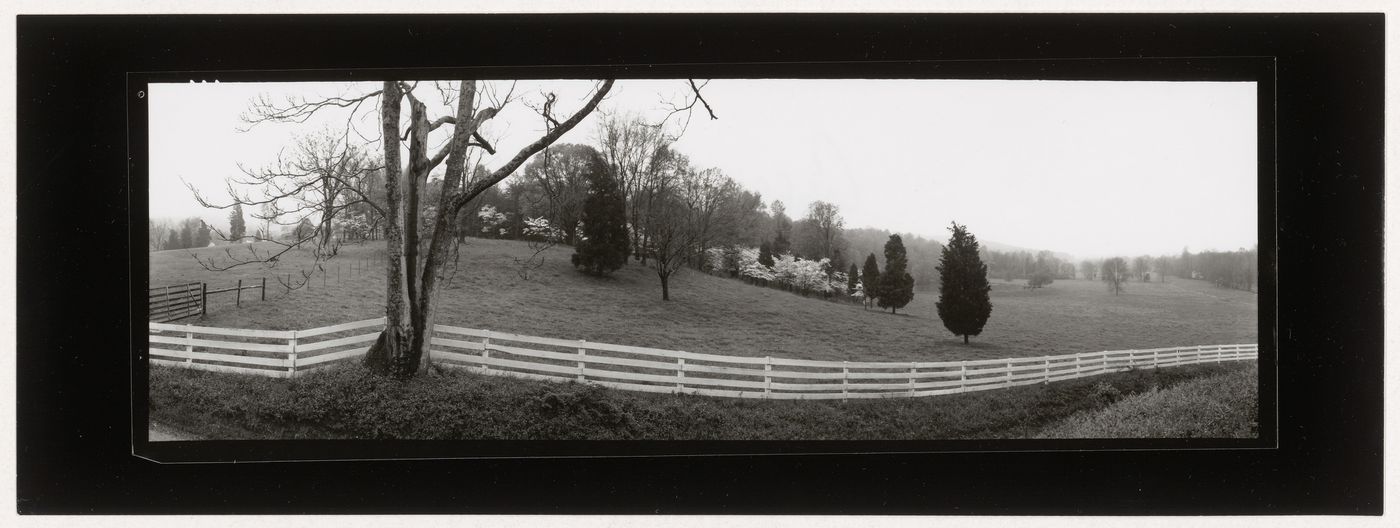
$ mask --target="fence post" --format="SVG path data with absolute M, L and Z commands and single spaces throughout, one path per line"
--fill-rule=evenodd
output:
M 260 301 L 265 301 L 266 289 L 266 278 L 265 276 L 261 278 L 260 293 Z
M 1007 368 L 1005 386 L 1010 387 L 1012 384 L 1012 377 L 1013 373 L 1012 371 L 1014 360 L 1009 360 L 1007 363 Z
M 193 346 L 192 342 L 194 334 L 192 329 L 192 325 L 186 324 L 186 336 L 187 340 L 186 345 L 186 351 L 191 354 L 193 353 Z M 187 357 L 186 362 L 188 364 L 192 364 L 194 358 L 190 357 Z
M 917 362 L 911 362 L 909 384 L 909 396 L 914 398 L 915 390 L 915 374 L 917 374 Z
M 578 358 L 577 367 L 579 370 L 577 377 L 577 381 L 581 383 L 585 382 L 586 378 L 584 371 L 586 367 L 584 359 L 586 356 L 586 340 L 579 340 L 579 346 L 577 352 Z
M 207 313 L 207 284 L 202 282 L 201 283 L 201 294 L 200 315 L 202 316 Z
M 960 377 L 959 392 L 965 392 L 967 376 L 966 370 L 966 359 L 960 365 Z
M 1048 384 L 1050 376 L 1050 361 L 1047 356 L 1044 362 L 1044 383 Z
M 677 392 L 682 392 L 684 387 L 685 369 L 685 362 L 684 358 L 677 358 L 677 381 L 676 386 Z
M 293 378 L 296 374 L 296 366 L 298 358 L 298 354 L 297 350 L 298 340 L 297 331 L 293 329 L 288 345 L 288 357 L 289 365 L 287 373 L 287 378 Z
M 1155 349 L 1153 351 L 1152 366 L 1155 370 L 1159 367 L 1159 350 Z
M 849 372 L 848 361 L 843 361 L 842 395 L 843 397 L 842 401 L 844 402 L 848 400 L 849 393 L 848 386 Z
M 765 399 L 771 395 L 771 371 L 772 369 L 771 356 L 765 356 L 765 363 L 764 368 L 765 372 L 764 381 L 764 389 Z
M 482 355 L 483 359 L 489 359 L 490 357 L 489 353 L 490 337 L 483 337 L 483 344 Z M 483 374 L 489 374 L 490 368 L 489 364 L 483 364 L 481 368 Z
M 236 308 L 241 306 L 241 301 L 242 281 L 240 278 L 237 282 L 236 299 Z
M 1082 374 L 1082 367 L 1081 362 L 1082 354 L 1076 354 L 1074 357 L 1074 377 L 1077 378 Z

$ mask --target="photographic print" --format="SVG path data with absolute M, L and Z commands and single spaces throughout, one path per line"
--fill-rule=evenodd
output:
M 1149 515 L 1378 515 L 1383 509 L 1384 15 L 1357 13 L 1027 13 L 21 16 L 16 19 L 16 510 L 25 514 L 462 514 Z
M 1259 123 L 1257 83 L 1216 81 L 789 78 L 393 80 L 366 82 L 151 82 L 147 89 L 149 180 L 149 441 L 340 439 L 485 440 L 792 440 L 1259 439 L 1259 335 Z

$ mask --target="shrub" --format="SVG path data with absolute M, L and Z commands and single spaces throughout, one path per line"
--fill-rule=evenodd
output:
M 1038 272 L 1031 276 L 1028 282 L 1028 286 L 1032 288 L 1041 288 L 1054 282 L 1054 278 L 1049 272 Z
M 1106 406 L 1115 403 L 1121 399 L 1122 395 L 1117 387 L 1106 382 L 1100 381 L 1093 388 L 1089 398 L 1099 406 Z

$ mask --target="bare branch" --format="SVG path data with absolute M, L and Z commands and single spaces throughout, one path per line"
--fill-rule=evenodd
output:
M 534 142 L 523 148 L 509 161 L 484 179 L 472 183 L 466 191 L 455 197 L 450 206 L 449 212 L 454 215 L 460 208 L 487 188 L 497 183 L 515 171 L 524 161 L 555 141 L 579 123 L 585 117 L 592 112 L 614 84 L 614 79 L 605 80 L 593 97 L 578 111 L 572 116 Z

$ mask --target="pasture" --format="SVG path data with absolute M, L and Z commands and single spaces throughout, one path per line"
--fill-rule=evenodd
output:
M 831 302 L 686 269 L 672 278 L 672 301 L 662 301 L 655 272 L 634 263 L 603 279 L 577 273 L 569 263 L 570 247 L 555 247 L 544 253 L 545 263 L 526 280 L 518 275 L 515 261 L 531 254 L 525 242 L 469 238 L 461 253 L 459 270 L 442 290 L 438 323 L 539 336 L 718 354 L 851 361 L 931 361 L 1033 356 L 1091 351 L 1257 342 L 1257 295 L 1217 288 L 1203 282 L 1169 277 L 1165 283 L 1129 283 L 1123 294 L 1115 296 L 1098 281 L 1060 280 L 1043 289 L 1025 289 L 1022 282 L 992 281 L 993 314 L 982 334 L 967 345 L 944 329 L 936 313 L 936 292 L 921 292 L 897 315 L 842 302 Z M 307 252 L 290 252 L 276 266 L 252 265 L 221 272 L 205 270 L 184 249 L 151 253 L 151 285 L 204 281 L 223 287 L 243 278 L 246 284 L 268 276 L 267 301 L 246 302 L 235 310 L 231 299 L 212 298 L 207 316 L 179 321 L 200 325 L 277 330 L 315 327 L 382 316 L 384 294 L 382 242 L 345 246 L 308 287 L 288 292 L 270 277 L 306 270 L 311 261 Z M 193 250 L 205 258 L 222 256 L 223 247 Z

